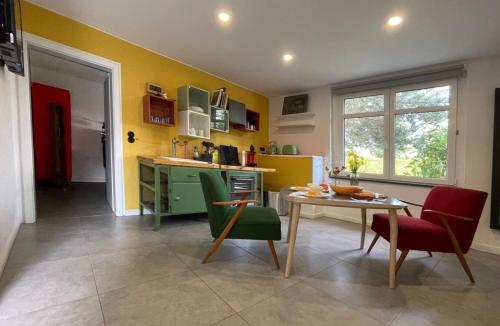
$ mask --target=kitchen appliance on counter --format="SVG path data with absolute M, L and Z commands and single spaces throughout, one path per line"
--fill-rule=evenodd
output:
M 285 155 L 298 155 L 299 153 L 299 151 L 297 145 L 284 145 L 282 149 L 282 154 Z
M 202 143 L 203 151 L 200 156 L 199 159 L 201 161 L 212 163 L 213 159 L 214 143 L 203 141 Z
M 220 164 L 227 165 L 240 165 L 240 161 L 238 155 L 238 148 L 236 147 L 224 145 L 220 145 L 219 148 L 219 154 Z
M 253 167 L 257 166 L 257 165 L 255 161 L 255 157 L 256 151 L 255 153 L 255 148 L 252 144 L 250 147 L 250 151 L 248 152 L 247 153 L 247 159 L 246 166 Z

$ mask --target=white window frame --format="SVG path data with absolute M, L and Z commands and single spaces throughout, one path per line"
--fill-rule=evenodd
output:
M 354 118 L 384 116 L 385 143 L 384 146 L 384 168 L 382 174 L 364 173 L 360 173 L 361 178 L 421 184 L 456 184 L 455 176 L 456 164 L 456 143 L 457 125 L 456 121 L 457 103 L 457 79 L 448 79 L 439 81 L 414 84 L 391 88 L 379 89 L 371 91 L 352 93 L 340 95 L 334 95 L 332 119 L 333 155 L 332 162 L 345 162 L 344 133 L 344 124 L 346 118 Z M 395 149 L 394 124 L 396 115 L 408 113 L 420 113 L 442 111 L 448 110 L 448 179 L 438 179 L 395 175 Z M 408 91 L 429 88 L 438 87 L 440 86 L 450 86 L 450 105 L 445 109 L 441 106 L 400 110 L 396 110 L 395 105 L 396 92 Z M 384 95 L 384 113 L 374 112 L 350 114 L 344 114 L 344 100 L 352 98 L 370 96 L 375 95 Z

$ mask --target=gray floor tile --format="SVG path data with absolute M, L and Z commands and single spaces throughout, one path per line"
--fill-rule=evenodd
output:
M 274 267 L 251 255 L 247 255 L 228 261 L 219 261 L 206 264 L 193 271 L 236 311 L 240 311 L 278 293 L 288 287 L 298 282 L 298 278 L 295 276 L 287 279 L 283 277 L 283 272 L 277 271 Z
M 20 315 L 16 317 L 4 320 L 0 320 L 0 326 L 68 326 L 72 325 L 99 326 L 104 325 L 104 321 L 102 315 L 99 300 L 97 296 L 93 296 L 84 299 L 50 307 L 48 308 Z
M 82 258 L 74 258 L 45 262 L 35 265 L 19 269 L 12 269 L 5 271 L 0 283 L 0 319 L 5 319 L 17 316 L 17 315 L 38 310 L 60 304 L 96 295 L 97 293 L 91 267 L 90 261 L 87 256 Z
M 174 255 L 166 245 L 157 245 L 157 246 L 134 249 L 127 249 L 100 254 L 91 255 L 91 259 L 98 291 L 101 293 L 122 287 L 135 285 L 147 281 L 163 277 L 170 274 L 185 271 L 189 268 Z
M 101 299 L 106 325 L 210 325 L 231 316 L 235 312 L 221 300 L 198 278 L 191 272 L 181 272 L 183 273 L 172 274 L 164 278 L 143 283 L 139 285 L 114 290 L 101 295 Z
M 87 233 L 86 237 L 89 254 L 110 252 L 125 249 L 143 248 L 162 244 L 162 236 L 156 232 L 149 230 L 140 230 L 124 228 L 106 228 L 99 231 L 91 232 Z
M 303 283 L 300 283 L 289 288 L 277 295 L 275 295 L 240 313 L 243 318 L 253 326 L 266 325 L 264 326 L 287 325 L 302 325 L 306 326 L 313 325 L 317 326 L 348 325 L 381 325 L 379 322 L 350 307 L 346 304 L 327 295 Z

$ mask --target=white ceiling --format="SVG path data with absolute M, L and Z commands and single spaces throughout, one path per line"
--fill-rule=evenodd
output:
M 151 0 L 65 0 L 30 0 L 35 3 L 147 48 L 267 95 L 276 95 L 300 91 L 347 80 L 403 69 L 500 53 L 500 0 L 494 0 L 327 0 Z M 222 8 L 232 13 L 231 25 L 221 28 L 216 19 L 216 14 Z M 401 26 L 392 30 L 386 27 L 386 20 L 395 13 L 405 18 Z M 284 64 L 280 58 L 286 50 L 296 55 L 292 64 Z
M 83 64 L 60 57 L 35 49 L 31 49 L 29 54 L 30 58 L 30 66 L 41 68 L 69 75 L 74 77 L 96 82 L 103 83 L 109 74 L 96 68 L 87 66 Z

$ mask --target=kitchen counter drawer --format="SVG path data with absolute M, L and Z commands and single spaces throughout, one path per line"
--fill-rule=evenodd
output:
M 199 172 L 208 170 L 209 169 L 205 169 L 186 167 L 172 167 L 170 173 L 171 181 L 174 182 L 195 182 L 200 183 Z

